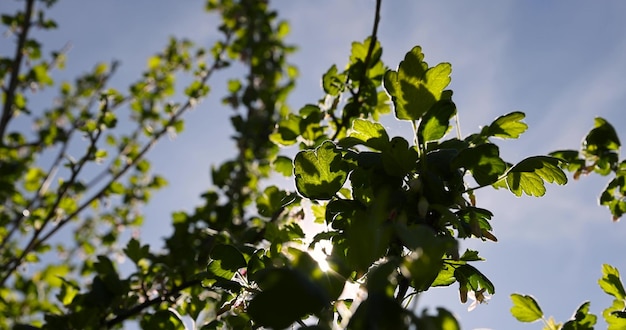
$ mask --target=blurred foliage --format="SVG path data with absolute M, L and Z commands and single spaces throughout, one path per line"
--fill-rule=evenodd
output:
M 65 68 L 66 48 L 44 55 L 41 42 L 33 38 L 33 30 L 54 30 L 58 24 L 47 16 L 54 0 L 21 0 L 22 7 L 13 13 L 2 13 L 2 23 L 15 43 L 15 54 L 0 57 L 3 99 L 0 129 L 0 328 L 29 329 L 85 329 L 120 328 L 130 319 L 146 329 L 181 329 L 191 322 L 196 329 L 309 328 L 460 329 L 459 321 L 445 308 L 417 313 L 411 299 L 432 288 L 457 284 L 460 302 L 474 301 L 469 308 L 488 301 L 496 286 L 478 269 L 479 251 L 459 251 L 460 239 L 497 240 L 491 224 L 492 212 L 477 206 L 474 190 L 491 186 L 517 195 L 544 196 L 546 183 L 566 184 L 568 170 L 577 178 L 590 172 L 615 176 L 599 198 L 617 220 L 625 211 L 626 164 L 619 160 L 619 139 L 611 124 L 598 117 L 580 152 L 568 150 L 526 158 L 514 164 L 502 159 L 495 139 L 517 139 L 527 128 L 522 111 L 500 116 L 473 135 L 449 137 L 458 112 L 449 89 L 451 64 L 428 65 L 421 47 L 412 48 L 394 71 L 382 63 L 382 47 L 377 38 L 381 0 L 377 1 L 372 34 L 361 42 L 353 42 L 346 66 L 332 65 L 322 76 L 323 95 L 318 101 L 293 110 L 286 103 L 299 71 L 286 60 L 296 47 L 284 43 L 290 27 L 265 0 L 207 0 L 205 10 L 220 15 L 219 39 L 206 49 L 184 39 L 170 39 L 162 51 L 150 57 L 143 75 L 125 91 L 109 86 L 119 63 L 101 63 L 72 82 L 54 80 L 55 70 Z M 210 168 L 214 186 L 201 195 L 203 202 L 193 212 L 173 212 L 171 233 L 160 252 L 141 242 L 133 232 L 145 222 L 141 210 L 154 191 L 167 185 L 166 179 L 151 172 L 147 153 L 162 137 L 184 132 L 184 114 L 210 94 L 209 80 L 215 72 L 234 65 L 245 70 L 243 76 L 230 79 L 222 103 L 231 108 L 236 156 Z M 606 265 L 599 285 L 616 300 L 602 315 L 615 330 L 623 326 L 625 293 L 616 269 Z M 532 296 L 513 295 L 513 315 L 525 323 L 544 318 Z M 378 119 L 390 112 L 413 127 L 412 141 L 389 134 Z M 563 329 L 587 329 L 597 322 L 585 302 Z M 274 173 L 294 178 L 296 191 L 266 184 Z M 58 89 L 53 100 L 40 110 L 32 99 L 44 89 Z M 305 220 L 325 224 L 326 229 L 308 240 L 301 225 Z M 124 257 L 133 263 L 131 274 L 123 275 L 116 265 Z M 354 295 L 342 295 L 348 284 L 361 287 Z M 544 320 L 548 329 L 561 327 L 552 320 Z M 295 155 L 284 146 L 299 148 Z M 15 120 L 31 123 L 33 130 Z

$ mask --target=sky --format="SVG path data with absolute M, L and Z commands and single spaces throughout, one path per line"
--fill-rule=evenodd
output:
M 383 2 L 378 38 L 383 48 L 383 61 L 393 69 L 413 46 L 421 45 L 428 64 L 452 62 L 452 88 L 464 135 L 474 133 L 500 115 L 515 111 L 525 111 L 529 130 L 518 140 L 498 142 L 503 158 L 510 162 L 560 149 L 576 149 L 598 115 L 609 120 L 620 134 L 626 126 L 626 21 L 622 17 L 626 10 L 626 2 L 615 0 L 602 1 L 474 0 L 425 1 L 387 0 Z M 559 322 L 567 320 L 581 303 L 590 299 L 592 312 L 599 316 L 611 300 L 597 285 L 603 263 L 609 263 L 626 273 L 626 260 L 623 256 L 626 228 L 623 223 L 613 223 L 608 210 L 597 205 L 597 197 L 607 183 L 607 178 L 589 176 L 564 186 L 550 186 L 544 198 L 516 197 L 508 192 L 488 188 L 477 191 L 477 205 L 495 213 L 492 224 L 499 243 L 468 242 L 462 246 L 478 249 L 487 260 L 476 266 L 496 285 L 496 293 L 489 303 L 469 312 L 458 300 L 458 287 L 432 289 L 418 299 L 418 310 L 443 306 L 454 312 L 464 329 L 535 329 L 540 325 L 519 323 L 509 314 L 511 293 L 533 294 L 547 316 L 553 315 Z M 67 68 L 54 77 L 60 80 L 68 79 L 89 69 L 99 61 L 120 60 L 122 65 L 113 83 L 122 89 L 139 78 L 149 56 L 162 49 L 170 35 L 189 38 L 207 46 L 218 37 L 214 29 L 218 18 L 203 13 L 203 1 L 145 0 L 127 1 L 61 0 L 51 13 L 61 26 L 58 31 L 41 35 L 50 49 L 58 49 L 71 42 Z M 217 75 L 208 99 L 186 116 L 186 130 L 176 138 L 162 141 L 150 155 L 154 171 L 165 176 L 171 185 L 156 194 L 145 210 L 146 223 L 141 236 L 156 249 L 162 245 L 162 237 L 168 235 L 171 211 L 192 209 L 200 203 L 199 194 L 211 187 L 210 168 L 235 153 L 226 123 L 232 111 L 219 105 L 226 75 Z M 375 0 L 279 0 L 271 3 L 292 26 L 288 40 L 300 49 L 290 60 L 301 70 L 298 85 L 289 102 L 293 109 L 318 100 L 323 94 L 320 84 L 321 75 L 333 64 L 343 67 L 347 62 L 351 41 L 363 41 L 371 31 Z M 385 117 L 385 126 L 391 135 L 408 135 L 410 123 L 398 121 Z M 14 4 L 3 1 L 0 8 Z M 1 41 L 0 50 L 6 49 L 5 41 Z M 598 328 L 604 327 L 600 316 Z

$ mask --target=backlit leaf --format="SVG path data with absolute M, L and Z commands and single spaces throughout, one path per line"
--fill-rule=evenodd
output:
M 510 191 L 519 197 L 523 193 L 527 195 L 539 197 L 544 195 L 546 190 L 545 186 L 545 182 L 563 185 L 567 183 L 567 178 L 565 173 L 558 167 L 560 160 L 554 157 L 542 156 L 533 156 L 525 159 L 511 168 L 507 173 L 506 179 L 507 185 Z
M 612 305 L 605 309 L 602 314 L 605 320 L 608 325 L 607 330 L 621 330 L 626 329 L 626 319 L 623 314 L 619 314 L 626 309 L 626 301 L 624 300 L 614 299 Z
M 283 156 L 278 156 L 274 161 L 273 163 L 275 171 L 287 177 L 291 177 L 293 173 L 293 163 L 291 159 L 287 157 Z
M 331 96 L 335 96 L 342 92 L 343 90 L 346 78 L 344 74 L 338 74 L 337 68 L 334 64 L 323 76 L 322 81 L 322 85 L 325 92 Z
M 526 115 L 522 112 L 513 112 L 499 117 L 489 126 L 487 132 L 488 136 L 492 136 L 501 138 L 506 139 L 516 139 L 523 133 L 527 130 L 528 126 L 527 124 L 522 122 Z
M 617 299 L 624 300 L 626 297 L 626 292 L 620 277 L 619 271 L 614 267 L 608 264 L 604 264 L 602 268 L 602 272 L 603 276 L 598 280 L 598 284 L 599 284 L 603 291 Z
M 522 322 L 535 322 L 543 317 L 543 313 L 541 309 L 533 297 L 528 295 L 522 295 L 513 293 L 515 294 L 511 294 L 511 298 L 513 302 L 513 306 L 511 310 L 512 315 L 518 320 Z
M 383 126 L 381 124 L 361 119 L 355 119 L 351 130 L 348 136 L 340 141 L 341 146 L 351 147 L 358 144 L 364 145 L 376 150 L 382 151 L 389 146 L 389 137 Z
M 296 156 L 294 162 L 294 171 L 296 183 L 296 187 L 301 195 L 313 199 L 320 199 L 324 200 L 332 198 L 341 188 L 345 182 L 348 174 L 348 164 L 342 158 L 341 152 L 337 149 L 334 143 L 330 141 L 326 141 L 315 150 L 308 150 L 299 152 Z
M 448 63 L 441 63 L 433 67 L 429 68 L 427 63 L 423 61 L 424 56 L 419 45 L 409 51 L 401 62 L 397 71 L 389 70 L 384 77 L 384 88 L 391 97 L 395 112 L 397 118 L 403 120 L 416 120 L 422 117 L 441 97 L 443 91 L 450 82 L 451 65 Z

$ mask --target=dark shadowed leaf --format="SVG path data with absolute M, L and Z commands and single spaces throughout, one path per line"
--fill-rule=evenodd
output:
M 612 125 L 602 118 L 598 117 L 595 120 L 594 128 L 588 134 L 583 142 L 583 150 L 585 154 L 601 156 L 605 152 L 611 150 L 618 150 L 621 144 L 615 130 Z
M 575 313 L 573 318 L 564 324 L 562 330 L 593 330 L 595 325 L 597 321 L 597 316 L 593 314 L 589 313 L 590 302 L 585 302 L 579 307 Z
M 507 165 L 499 156 L 499 149 L 495 144 L 485 143 L 472 148 L 465 149 L 460 152 L 452 162 L 452 166 L 459 168 L 464 168 L 470 171 L 478 184 L 484 186 L 495 183 L 501 175 L 505 173 Z
M 262 326 L 281 329 L 287 327 L 293 323 L 309 314 L 316 313 L 330 301 L 328 297 L 323 290 L 304 275 L 301 271 L 292 269 L 282 268 L 277 269 L 265 269 L 258 272 L 258 284 L 262 291 L 254 296 L 250 302 L 247 311 L 252 318 L 257 324 Z
M 237 271 L 241 268 L 245 267 L 247 263 L 240 251 L 232 245 L 220 244 L 215 246 L 211 252 L 211 257 L 213 260 L 209 263 L 207 271 L 216 276 L 227 280 L 231 280 Z
M 418 129 L 418 135 L 420 138 L 420 143 L 424 144 L 430 141 L 435 141 L 444 137 L 447 132 L 451 129 L 450 120 L 456 113 L 456 106 L 445 94 L 442 94 L 442 99 L 435 103 L 426 113 L 420 123 Z

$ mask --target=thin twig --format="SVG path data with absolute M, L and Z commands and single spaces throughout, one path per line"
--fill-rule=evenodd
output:
M 32 26 L 31 19 L 34 7 L 35 0 L 26 0 L 26 7 L 24 17 L 24 24 L 19 34 L 13 63 L 11 70 L 11 74 L 8 87 L 5 92 L 5 97 L 3 110 L 0 119 L 0 145 L 4 145 L 4 137 L 7 126 L 12 116 L 15 95 L 19 82 L 19 76 L 21 64 L 24 56 L 24 49 L 30 27 Z
M 26 255 L 35 249 L 52 236 L 66 224 L 83 211 L 90 206 L 92 202 L 102 197 L 112 183 L 117 181 L 121 177 L 130 169 L 134 167 L 152 148 L 156 143 L 181 116 L 197 102 L 190 98 L 170 119 L 163 127 L 163 128 L 154 134 L 152 138 L 143 148 L 134 159 L 126 164 L 119 172 L 112 176 L 105 186 L 101 188 L 98 192 L 82 204 L 74 211 L 58 222 L 57 225 L 44 235 L 40 237 L 42 230 L 37 230 L 20 255 L 9 262 L 6 272 L 0 280 L 0 287 L 4 284 L 13 273 L 22 263 Z M 226 47 L 224 47 L 219 54 L 216 55 L 214 64 L 207 70 L 205 75 L 199 82 L 205 86 L 211 74 L 222 66 L 222 57 Z M 49 212 L 54 212 L 58 206 L 61 198 L 57 198 L 57 201 Z M 73 175 L 69 182 L 75 179 Z M 65 191 L 58 194 L 63 195 Z M 227 36 L 227 43 L 230 37 Z M 98 136 L 102 132 L 98 131 Z
M 166 294 L 157 296 L 131 308 L 118 313 L 116 317 L 110 320 L 105 322 L 107 328 L 110 328 L 124 321 L 147 308 L 165 301 L 169 298 L 178 295 L 182 291 L 193 286 L 201 284 L 201 280 L 191 280 L 193 281 L 188 281 L 178 286 L 177 286 Z
M 353 97 L 357 103 L 361 103 L 360 97 L 363 89 L 363 85 L 366 81 L 370 63 L 377 40 L 377 36 L 378 28 L 380 20 L 380 13 L 382 0 L 377 0 L 376 3 L 375 16 L 372 31 L 370 38 L 370 42 L 366 56 L 364 62 L 364 71 L 359 82 L 359 88 L 355 95 L 352 91 Z M 334 141 L 338 136 L 343 128 L 346 128 L 346 126 L 349 121 L 349 119 L 344 111 L 341 122 L 337 123 L 337 128 L 331 139 Z

